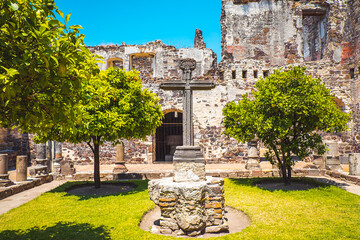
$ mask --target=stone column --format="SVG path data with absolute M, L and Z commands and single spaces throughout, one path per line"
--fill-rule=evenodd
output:
M 338 171 L 342 169 L 340 161 L 339 151 L 339 147 L 337 142 L 332 140 L 327 140 L 329 141 L 324 141 L 324 142 L 326 145 L 327 150 L 325 154 L 325 168 L 328 170 Z
M 260 156 L 259 151 L 257 147 L 258 141 L 258 139 L 254 139 L 248 142 L 248 157 L 245 168 L 249 170 L 260 170 Z
M 349 175 L 351 175 L 360 176 L 360 153 L 353 153 L 349 154 Z
M 35 161 L 36 163 L 34 167 L 30 170 L 30 174 L 32 177 L 47 176 L 49 171 L 48 168 L 48 160 L 46 156 L 46 152 L 47 146 L 46 148 L 46 143 L 39 143 L 41 144 L 36 144 L 36 157 Z
M 114 173 L 124 173 L 128 171 L 125 165 L 124 156 L 124 147 L 122 143 L 116 146 L 116 159 L 115 166 L 113 170 Z
M 0 154 L 0 187 L 6 187 L 14 184 L 13 183 L 10 179 L 9 181 L 8 166 L 8 154 Z
M 16 156 L 16 181 L 19 182 L 26 181 L 27 179 L 27 161 L 28 157 L 26 155 Z
M 53 172 L 57 174 L 61 173 L 60 172 L 60 163 L 63 158 L 62 155 L 62 143 L 60 142 L 55 142 L 55 146 L 54 149 L 55 151 L 53 165 Z

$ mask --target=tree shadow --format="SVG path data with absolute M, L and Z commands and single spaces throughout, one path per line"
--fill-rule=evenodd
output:
M 282 178 L 269 177 L 271 178 L 261 178 L 239 179 L 231 179 L 232 182 L 238 185 L 249 186 L 262 189 L 263 190 L 272 192 L 277 191 L 291 192 L 294 191 L 307 191 L 312 189 L 329 188 L 330 186 L 326 183 L 317 181 L 313 179 L 304 177 L 292 178 L 290 185 L 285 185 Z
M 85 223 L 79 224 L 67 222 L 58 222 L 56 225 L 44 228 L 34 227 L 29 229 L 23 230 L 7 230 L 0 232 L 0 240 L 18 240 L 23 239 L 38 240 L 49 240 L 47 239 L 59 240 L 72 239 L 101 240 L 111 239 L 109 230 L 105 226 L 95 227 L 89 224 Z
M 51 191 L 49 191 L 53 193 L 58 192 L 66 192 L 66 196 L 74 196 L 74 195 L 79 197 L 79 201 L 92 199 L 101 198 L 112 196 L 125 196 L 134 194 L 142 192 L 148 189 L 148 181 L 146 180 L 133 180 L 129 181 L 106 181 L 101 183 L 101 186 L 108 185 L 106 184 L 113 185 L 119 185 L 119 187 L 123 187 L 124 186 L 129 187 L 129 191 L 111 193 L 104 195 L 93 195 L 85 193 L 83 194 L 73 194 L 69 193 L 69 191 L 77 188 L 85 187 L 94 186 L 94 182 L 89 181 L 75 182 L 68 182 L 62 185 Z
M 323 178 L 313 177 L 311 178 L 315 180 L 313 181 L 316 181 L 320 183 L 327 185 L 325 186 L 330 186 L 330 185 L 338 187 L 345 190 L 347 189 L 345 188 L 351 185 L 344 182 L 337 182 L 333 180 L 327 178 Z

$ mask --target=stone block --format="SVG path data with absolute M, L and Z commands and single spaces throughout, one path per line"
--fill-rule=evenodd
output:
M 163 234 L 167 235 L 171 235 L 173 231 L 171 229 L 167 228 L 160 228 L 160 233 Z
M 17 156 L 16 159 L 16 181 L 19 182 L 26 181 L 27 179 L 27 156 L 23 155 L 21 156 Z
M 75 174 L 76 170 L 75 172 L 74 164 L 72 162 L 68 161 L 61 161 L 60 166 L 60 170 L 61 174 L 66 175 L 64 176 L 71 175 Z
M 226 221 L 225 223 L 221 225 L 213 226 L 206 227 L 206 228 L 205 232 L 208 233 L 215 233 L 224 232 L 229 230 L 229 226 Z
M 178 230 L 179 228 L 179 227 L 174 219 L 168 218 L 161 218 L 160 221 L 160 226 L 163 228 L 168 228 L 172 230 L 173 231 Z
M 222 208 L 222 204 L 221 202 L 218 202 L 214 203 L 206 203 L 205 206 L 206 209 L 212 208 L 216 209 L 220 209 Z
M 353 154 L 349 154 L 349 174 L 351 175 L 360 176 L 360 153 L 351 153 Z
M 158 205 L 161 207 L 165 207 L 165 208 L 169 207 L 173 207 L 177 204 L 173 202 L 174 203 L 161 202 L 160 201 Z
M 173 160 L 174 168 L 174 182 L 189 182 L 204 181 L 206 180 L 205 171 L 205 160 L 201 151 L 200 147 L 190 146 L 178 146 L 174 154 L 174 162 Z

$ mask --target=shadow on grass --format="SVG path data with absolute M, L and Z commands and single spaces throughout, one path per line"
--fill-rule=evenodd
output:
M 35 227 L 25 230 L 6 230 L 0 233 L 0 240 L 18 240 L 22 239 L 41 240 L 49 240 L 47 239 L 60 240 L 71 239 L 73 240 L 78 239 L 95 240 L 102 240 L 111 239 L 109 231 L 104 226 L 96 227 L 86 223 L 80 224 L 72 223 L 58 222 L 56 225 L 44 228 Z
M 285 192 L 296 191 L 307 191 L 311 189 L 320 188 L 330 188 L 329 184 L 324 182 L 320 182 L 310 178 L 292 178 L 290 185 L 285 185 L 282 178 L 277 178 L 274 177 L 270 178 L 262 178 L 240 179 L 231 179 L 232 182 L 238 185 L 249 186 L 259 188 L 263 190 L 272 192 L 281 190 Z
M 131 190 L 127 191 L 114 193 L 110 193 L 105 195 L 86 195 L 88 194 L 80 195 L 82 194 L 76 195 L 80 198 L 77 200 L 86 200 L 98 198 L 102 198 L 112 196 L 125 196 L 142 192 L 148 189 L 148 181 L 146 180 L 132 180 L 130 181 L 107 181 L 101 182 L 101 186 L 108 184 L 123 186 L 132 186 Z M 95 182 L 87 181 L 83 181 L 79 182 L 68 182 L 58 187 L 51 191 L 49 191 L 53 193 L 58 192 L 66 192 L 66 196 L 73 196 L 75 195 L 67 192 L 71 190 L 82 187 L 82 186 L 86 187 L 87 186 L 93 186 Z

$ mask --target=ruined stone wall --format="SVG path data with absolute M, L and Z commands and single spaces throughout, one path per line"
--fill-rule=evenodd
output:
M 9 168 L 14 168 L 16 165 L 16 156 L 21 155 L 28 155 L 29 157 L 30 151 L 30 142 L 29 137 L 27 133 L 22 134 L 16 129 L 12 129 L 0 128 L 0 153 L 3 154 L 8 154 L 9 158 Z
M 167 80 L 180 80 L 182 76 L 179 66 L 180 59 L 189 58 L 195 59 L 197 63 L 197 67 L 193 74 L 194 78 L 198 78 L 203 79 L 204 74 L 212 79 L 209 74 L 215 74 L 217 62 L 216 55 L 212 50 L 205 48 L 206 44 L 201 41 L 202 37 L 200 32 L 196 31 L 199 44 L 198 48 L 185 48 L 177 49 L 172 46 L 166 45 L 159 41 L 152 42 L 145 45 L 130 45 L 122 44 L 121 46 L 115 45 L 89 47 L 92 52 L 103 57 L 103 63 L 99 65 L 101 69 L 105 69 L 109 67 L 109 61 L 122 59 L 122 65 L 125 70 L 135 69 L 140 72 L 140 76 L 143 82 L 143 86 L 147 88 L 158 95 L 161 99 L 160 103 L 164 112 L 176 110 L 181 112 L 183 109 L 183 95 L 182 91 L 164 91 L 159 88 L 160 83 Z M 194 93 L 195 113 L 194 119 L 195 123 L 196 141 L 206 146 L 210 145 L 219 139 L 222 131 L 217 130 L 218 133 L 213 133 L 213 127 L 221 125 L 221 106 L 216 104 L 221 98 L 217 91 L 207 91 L 204 93 Z M 125 161 L 128 163 L 151 163 L 155 161 L 155 136 L 148 136 L 147 141 L 133 140 L 124 140 L 125 146 Z M 91 164 L 93 160 L 92 152 L 85 143 L 79 144 L 64 143 L 63 149 L 65 160 L 70 160 L 77 164 Z M 100 149 L 100 159 L 103 164 L 110 164 L 115 162 L 116 148 L 110 143 L 105 143 Z M 204 150 L 210 159 L 213 155 L 221 159 L 224 151 L 218 151 L 214 145 L 215 150 Z M 217 106 L 217 110 L 213 110 L 207 106 Z M 213 136 L 208 140 L 203 139 L 208 135 Z M 224 145 L 222 139 L 218 145 Z
M 360 67 L 359 59 L 360 47 L 360 1 L 356 0 L 222 0 L 221 28 L 222 32 L 222 61 L 216 67 L 216 56 L 210 49 L 206 49 L 200 31 L 196 31 L 195 48 L 177 49 L 157 41 L 144 45 L 98 46 L 89 48 L 95 53 L 104 57 L 106 63 L 99 65 L 103 69 L 107 68 L 109 59 L 122 59 L 124 70 L 130 70 L 134 64 L 133 58 L 143 58 L 138 67 L 145 87 L 156 93 L 161 99 L 162 108 L 165 112 L 173 110 L 182 111 L 182 91 L 164 91 L 158 88 L 162 81 L 182 78 L 178 66 L 180 58 L 194 58 L 197 62 L 197 67 L 194 73 L 195 78 L 216 81 L 216 87 L 210 91 L 194 91 L 194 119 L 195 145 L 201 145 L 207 163 L 216 163 L 220 162 L 233 163 L 243 162 L 247 157 L 247 146 L 223 135 L 222 118 L 222 110 L 227 102 L 239 100 L 243 94 L 252 92 L 256 81 L 271 74 L 276 69 L 293 65 L 305 66 L 310 75 L 322 79 L 341 103 L 344 111 L 353 111 L 353 120 L 349 126 L 351 131 L 341 135 L 324 135 L 324 138 L 351 141 L 360 141 L 360 85 L 359 81 Z M 146 141 L 125 141 L 125 158 L 128 163 L 152 163 L 155 159 L 154 147 L 155 141 L 154 136 L 149 136 Z M 65 144 L 69 158 L 81 163 L 92 161 L 88 150 L 80 145 Z M 102 163 L 111 163 L 115 161 L 115 147 L 105 143 L 101 150 Z M 347 153 L 355 148 L 343 143 L 342 152 Z
M 359 113 L 359 73 L 360 69 L 359 56 L 359 50 L 360 28 L 358 23 L 360 15 L 360 2 L 355 0 L 336 0 L 332 1 L 322 0 L 292 0 L 288 1 L 280 0 L 267 0 L 249 1 L 223 0 L 223 5 L 221 21 L 222 29 L 222 61 L 219 66 L 224 73 L 224 82 L 230 82 L 232 78 L 237 87 L 241 86 L 238 93 L 245 89 L 245 84 L 252 80 L 257 81 L 252 71 L 256 70 L 258 75 L 265 71 L 271 72 L 275 69 L 292 65 L 306 66 L 308 73 L 315 77 L 322 79 L 333 94 L 345 104 L 344 111 Z M 358 117 L 354 115 L 354 119 L 350 126 L 353 131 L 350 135 L 359 137 Z M 243 71 L 247 72 L 246 79 L 241 76 Z M 250 91 L 252 86 L 246 86 Z M 347 140 L 350 136 L 344 136 Z M 237 100 L 236 94 L 233 99 Z M 234 79 L 234 70 L 236 78 Z

